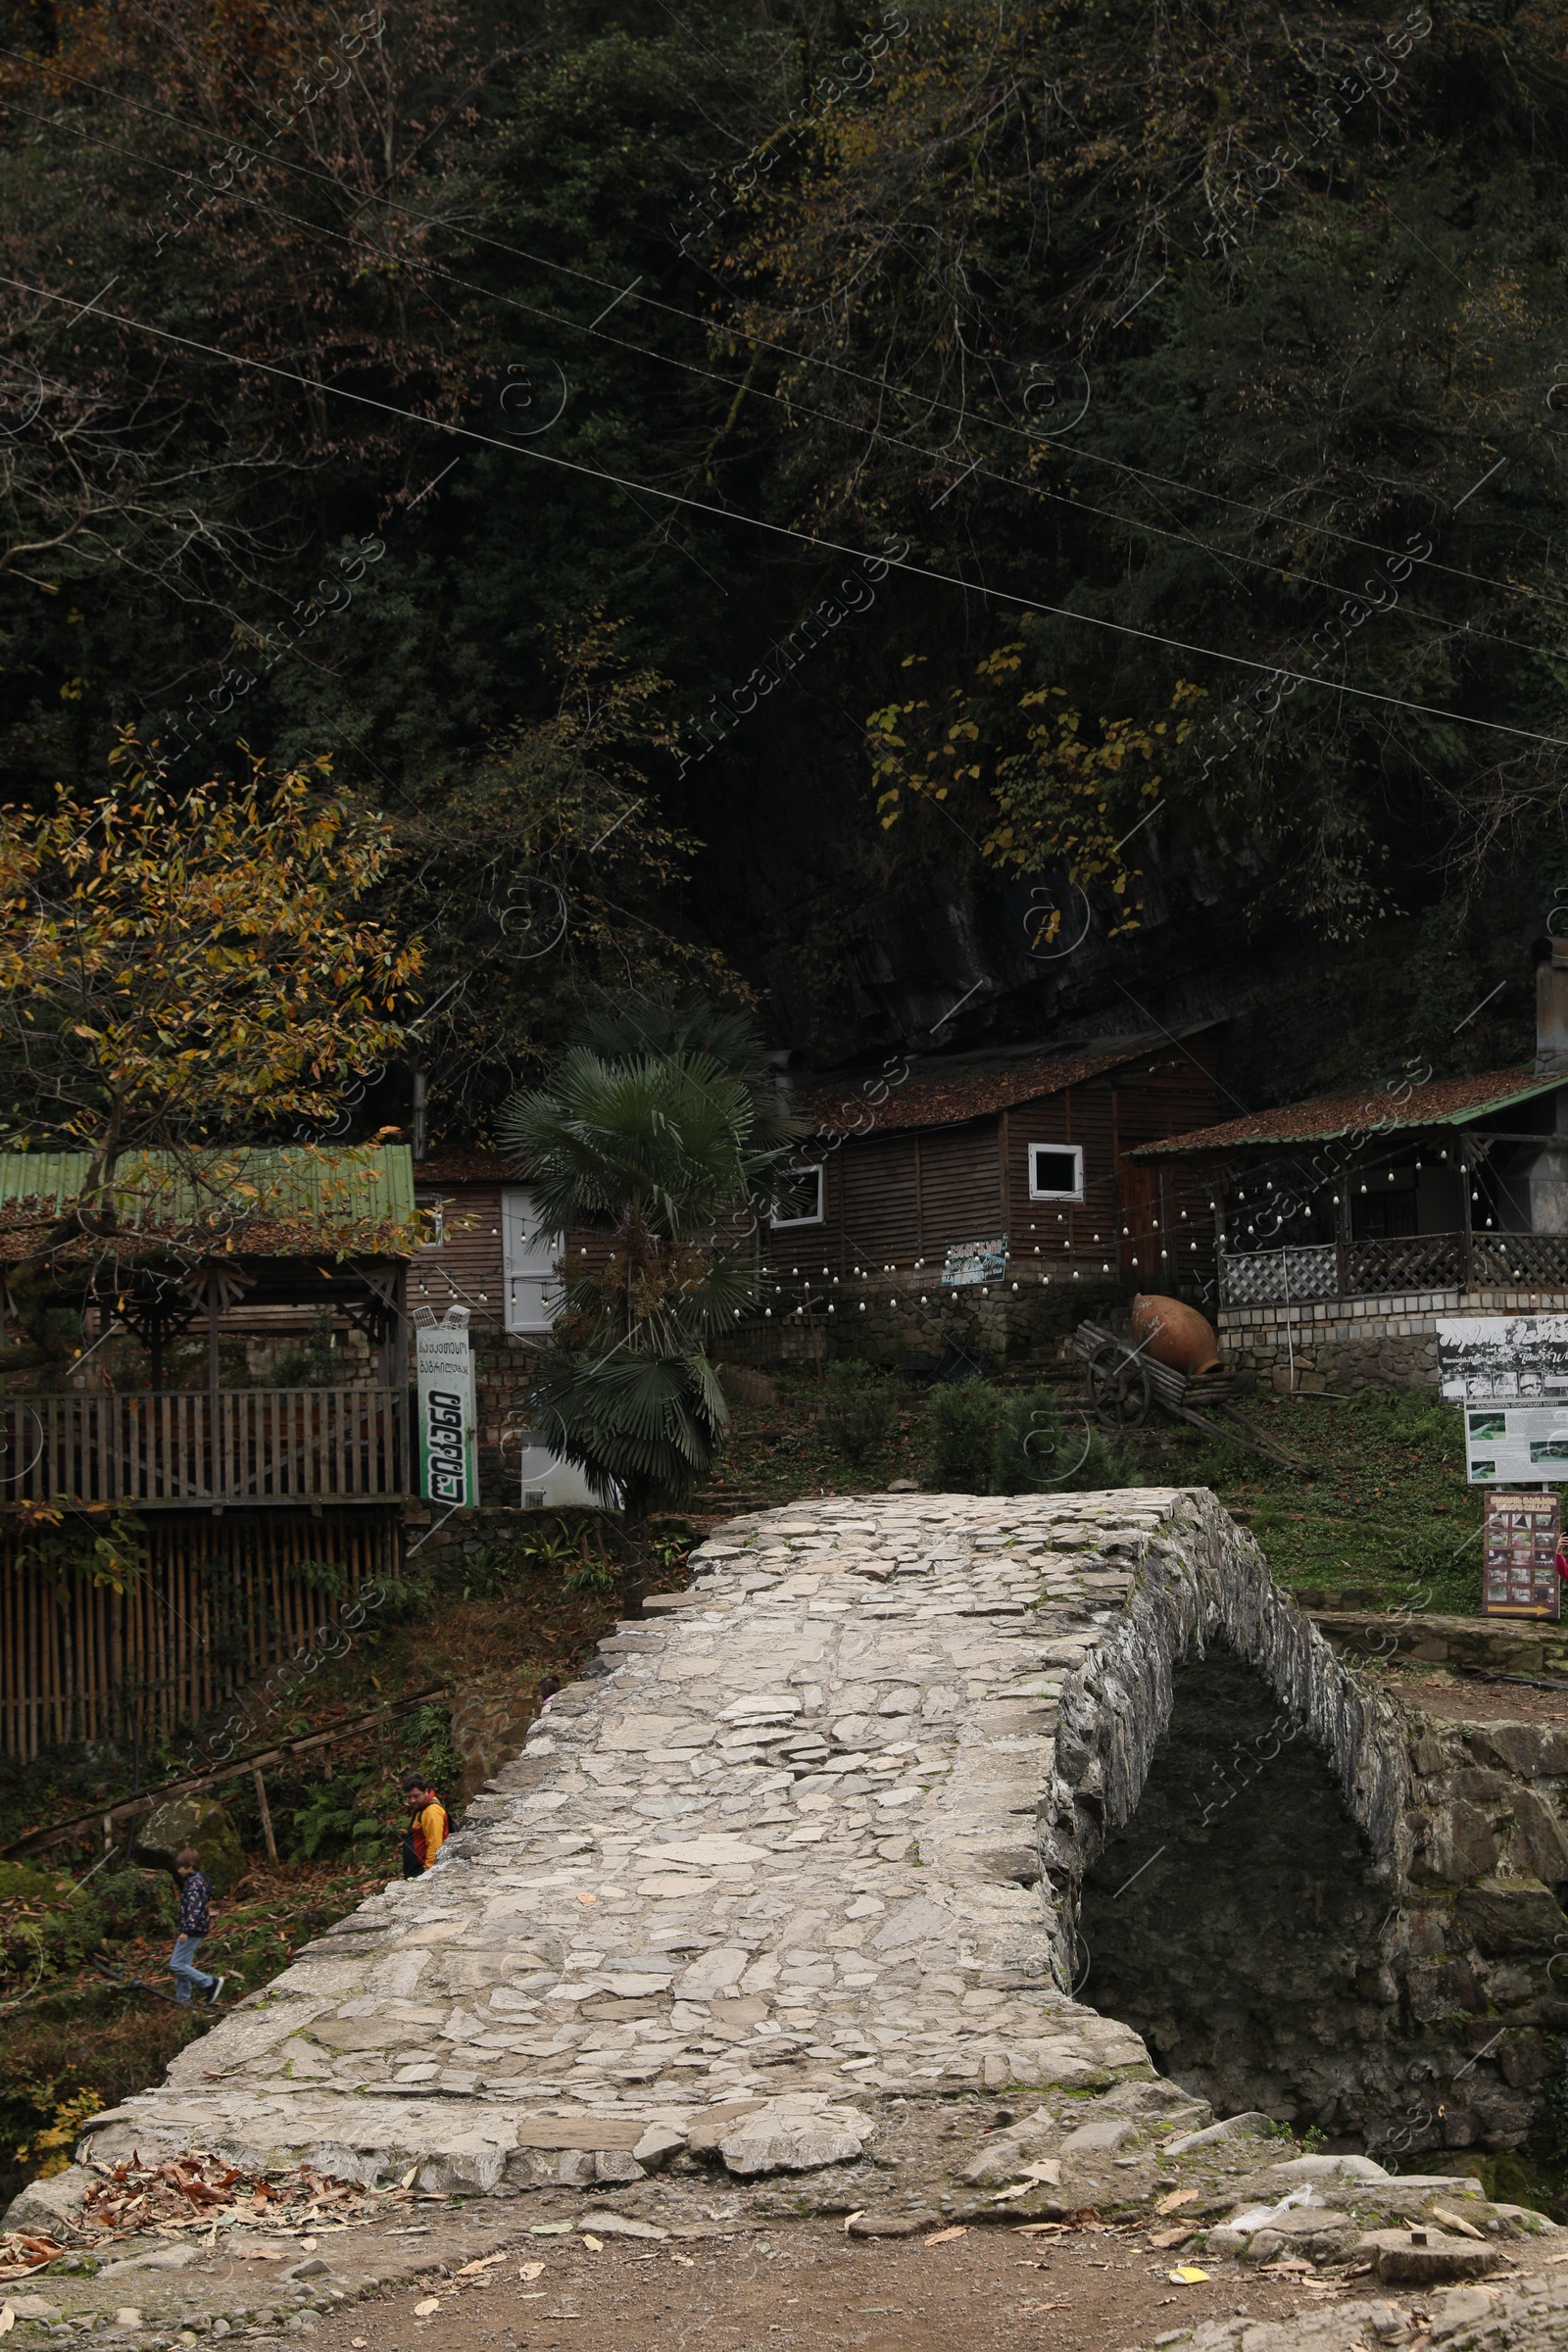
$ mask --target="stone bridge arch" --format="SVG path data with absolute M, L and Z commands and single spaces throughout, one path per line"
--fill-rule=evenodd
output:
M 1171 1721 L 1176 1671 L 1221 1642 L 1254 1672 L 1276 1698 L 1291 1740 L 1302 1734 L 1325 1759 L 1395 1905 L 1404 1902 L 1417 1829 L 1407 1718 L 1341 1656 L 1274 1582 L 1257 1544 L 1203 1489 L 1177 1495 L 1162 1527 L 1145 1540 L 1110 1537 L 1105 1557 L 1136 1562 L 1136 1580 L 1114 1621 L 1086 1638 L 1069 1635 L 1051 1653 L 1070 1671 L 1061 1692 L 1053 1766 L 1042 1805 L 1040 1849 L 1058 1905 L 1057 1969 L 1063 1983 L 1075 1977 L 1072 1931 L 1080 1884 L 1111 1833 L 1131 1820 L 1142 1796 L 1154 1753 Z
M 1274 1583 L 1259 1546 L 1206 1494 L 1176 1497 L 1167 1523 L 1137 1549 L 1138 1577 L 1121 1610 L 1089 1646 L 1070 1637 L 1054 1653 L 1067 1667 L 1049 1784 L 1040 1810 L 1040 1861 L 1054 1893 L 1057 1979 L 1138 2027 L 1178 2080 L 1223 2106 L 1254 2105 L 1392 2152 L 1444 2145 L 1517 2146 L 1539 2113 L 1542 2084 L 1564 2066 L 1568 2021 L 1568 1731 L 1544 1725 L 1426 1717 L 1380 1689 L 1374 1668 L 1386 1642 L 1347 1659 Z M 1185 1823 L 1167 1788 L 1155 1827 L 1186 1840 L 1212 1828 L 1230 1860 L 1284 1825 L 1299 1837 L 1299 1881 L 1328 1879 L 1331 1919 L 1295 1927 L 1261 1872 L 1252 1872 L 1250 1905 L 1228 1895 L 1245 1965 L 1211 1936 L 1209 1981 L 1172 1985 L 1172 1951 L 1157 1994 L 1149 1967 L 1092 1972 L 1102 1933 L 1158 1939 L 1160 1917 L 1129 1880 L 1096 1905 L 1096 1936 L 1083 1935 L 1086 1882 L 1138 1819 L 1162 1745 L 1182 1732 L 1177 1690 L 1185 1675 L 1200 1699 L 1204 1661 L 1235 1660 L 1275 1704 L 1262 1730 L 1229 1680 L 1237 1742 L 1201 1786 L 1187 1775 Z M 1212 1838 L 1186 1844 L 1191 1888 L 1176 1914 L 1202 1910 Z M 1290 1935 L 1316 1950 L 1317 1983 L 1301 1986 L 1298 1951 L 1271 1971 L 1264 1947 Z M 1153 2022 L 1185 2004 L 1205 2033 L 1160 2034 Z M 1241 1979 L 1269 2013 L 1247 2049 Z M 1113 1879 L 1138 1869 L 1145 1851 L 1123 1840 Z M 1131 1555 L 1126 1538 L 1109 1538 L 1107 1556 Z M 1317 1787 L 1300 1748 L 1322 1760 Z M 1336 1837 L 1329 1788 L 1344 1808 Z M 1292 1745 L 1294 1771 L 1276 1769 Z
M 94 2155 L 200 2146 L 268 2165 L 309 2160 L 365 2180 L 417 2168 L 426 2183 L 497 2189 L 634 2180 L 678 2151 L 838 2147 L 846 2160 L 894 2114 L 1002 2090 L 1164 2097 L 1139 2032 L 1071 1993 L 1084 1875 L 1138 1812 L 1189 1664 L 1225 1646 L 1257 1675 L 1334 1776 L 1390 1917 L 1367 1965 L 1379 1979 L 1381 2029 L 1356 2055 L 1343 2125 L 1429 2145 L 1452 2132 L 1456 2081 L 1473 2134 L 1505 2145 L 1528 2126 L 1533 2090 L 1507 2050 L 1542 2050 L 1568 2019 L 1549 1973 L 1568 1860 L 1558 1814 L 1568 1760 L 1541 1750 L 1533 1781 L 1402 1712 L 1352 1671 L 1274 1587 L 1256 1545 L 1203 1490 L 1002 1498 L 917 1494 L 825 1497 L 732 1521 L 694 1553 L 694 1583 L 603 1642 L 597 1670 L 557 1696 L 424 1879 L 392 1885 L 337 1924 L 172 2067 L 167 2081 L 88 2127 Z

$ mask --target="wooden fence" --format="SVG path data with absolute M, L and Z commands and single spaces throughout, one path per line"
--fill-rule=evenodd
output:
M 363 1388 L 157 1392 L 121 1395 L 66 1394 L 9 1400 L 0 1411 L 0 1502 L 56 1501 L 177 1509 L 264 1501 L 394 1499 L 408 1493 L 405 1397 L 400 1390 Z
M 401 1515 L 394 1505 L 314 1515 L 307 1509 L 168 1514 L 147 1520 L 148 1568 L 122 1594 L 70 1571 L 57 1580 L 45 1564 L 24 1557 L 26 1536 L 14 1520 L 0 1532 L 0 1752 L 27 1761 L 49 1742 L 129 1739 L 133 1727 L 146 1751 L 156 1733 L 193 1724 L 229 1694 L 273 1667 L 302 1673 L 351 1600 L 375 1580 L 396 1576 L 400 1557 Z

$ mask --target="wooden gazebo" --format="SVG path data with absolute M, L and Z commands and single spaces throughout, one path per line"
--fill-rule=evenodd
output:
M 111 1735 L 130 1710 L 141 1730 L 192 1720 L 252 1671 L 299 1652 L 337 1599 L 397 1569 L 403 1513 L 416 1484 L 409 1446 L 407 1263 L 420 1241 L 410 1153 L 405 1147 L 267 1149 L 142 1156 L 117 1174 L 113 1201 L 80 1214 L 87 1154 L 0 1152 L 0 1269 L 25 1265 L 36 1296 L 80 1309 L 89 1340 L 80 1359 L 0 1403 L 0 1749 L 29 1757 L 44 1740 Z M 282 1388 L 222 1385 L 220 1338 L 238 1310 L 330 1307 L 371 1342 L 368 1381 Z M 142 1564 L 130 1579 L 95 1578 L 89 1563 L 105 1529 L 133 1527 Z M 207 1332 L 206 1380 L 185 1388 L 165 1385 L 170 1342 L 200 1328 Z M 141 1342 L 150 1375 L 144 1387 L 109 1376 L 107 1341 L 118 1328 Z

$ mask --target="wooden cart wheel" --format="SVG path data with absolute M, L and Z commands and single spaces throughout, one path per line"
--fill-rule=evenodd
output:
M 1147 1368 L 1139 1356 L 1111 1342 L 1099 1348 L 1087 1361 L 1088 1397 L 1098 1420 L 1108 1430 L 1123 1431 L 1142 1426 L 1148 1417 L 1152 1394 Z

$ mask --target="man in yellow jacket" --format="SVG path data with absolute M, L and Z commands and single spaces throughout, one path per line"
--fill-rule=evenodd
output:
M 406 1879 L 422 1875 L 432 1864 L 450 1832 L 449 1818 L 434 1790 L 422 1776 L 411 1773 L 402 1784 L 405 1800 L 411 1809 L 411 1820 L 402 1846 L 403 1874 Z

